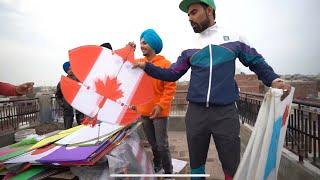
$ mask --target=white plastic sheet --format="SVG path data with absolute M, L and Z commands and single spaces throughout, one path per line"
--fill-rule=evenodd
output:
M 277 175 L 283 146 L 286 133 L 287 125 L 294 93 L 294 88 L 292 87 L 290 94 L 282 101 L 280 99 L 283 93 L 283 91 L 279 89 L 275 89 L 271 88 L 266 94 L 264 98 L 263 102 L 260 108 L 258 116 L 254 128 L 239 166 L 234 179 L 239 180 L 249 179 L 256 180 L 266 179 L 271 180 L 277 179 Z

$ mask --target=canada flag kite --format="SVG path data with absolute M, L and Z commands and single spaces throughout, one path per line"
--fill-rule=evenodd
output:
M 132 69 L 132 63 L 134 60 L 134 49 L 128 45 L 121 49 L 114 51 L 98 46 L 92 46 L 83 46 L 70 50 L 69 53 L 70 62 L 72 71 L 79 81 L 79 82 L 76 81 L 64 76 L 61 77 L 61 89 L 65 99 L 72 106 L 92 119 L 113 124 L 126 125 L 131 123 L 137 119 L 140 115 L 139 113 L 132 109 L 132 107 L 149 102 L 153 97 L 153 93 L 150 78 L 140 69 Z

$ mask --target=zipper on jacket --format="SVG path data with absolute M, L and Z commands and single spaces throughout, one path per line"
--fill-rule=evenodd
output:
M 209 103 L 210 95 L 211 88 L 212 74 L 212 68 L 213 64 L 212 53 L 212 49 L 211 44 L 209 44 L 209 48 L 210 62 L 210 70 L 209 79 L 209 83 L 207 95 L 206 107 L 209 107 Z

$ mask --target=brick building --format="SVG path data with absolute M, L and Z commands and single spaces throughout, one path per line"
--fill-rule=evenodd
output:
M 297 80 L 293 81 L 286 81 L 290 84 L 294 87 L 295 87 L 295 93 L 294 97 L 297 98 L 301 99 L 308 98 L 318 98 L 317 82 L 315 81 L 304 81 Z
M 184 81 L 182 82 L 177 82 L 176 85 L 177 83 L 177 88 L 176 90 L 177 92 L 175 96 L 175 99 L 186 99 L 188 89 L 189 85 L 189 81 Z
M 265 89 L 263 84 L 260 80 L 259 81 L 257 76 L 253 74 L 247 75 L 241 74 L 237 74 L 235 77 L 236 83 L 237 81 L 238 86 L 242 92 L 243 92 L 264 93 Z M 176 94 L 175 98 L 182 98 L 186 97 L 186 93 L 181 93 L 181 92 L 185 92 L 187 91 L 189 86 L 189 82 L 187 81 L 183 81 L 185 82 L 177 82 L 177 92 L 180 92 L 178 93 Z
M 315 81 L 299 80 L 290 80 L 286 79 L 285 81 L 295 87 L 295 93 L 294 98 L 305 99 L 305 98 L 309 98 L 314 99 L 319 98 L 318 94 L 319 92 L 319 82 Z M 268 89 L 258 78 L 257 75 L 253 74 L 237 74 L 236 76 L 235 74 L 235 79 L 239 88 L 241 92 L 247 92 L 264 94 Z M 185 99 L 187 92 L 189 84 L 188 80 L 183 82 L 177 82 L 177 93 L 175 97 L 181 99 Z
M 259 93 L 263 93 L 265 92 L 265 88 L 263 82 L 259 80 L 258 79 L 257 75 L 253 74 L 246 75 L 244 74 L 236 74 L 235 77 L 236 83 L 237 81 L 238 88 L 239 88 L 241 92 L 246 92 Z

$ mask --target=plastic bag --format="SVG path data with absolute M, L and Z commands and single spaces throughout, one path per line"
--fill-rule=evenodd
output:
M 109 174 L 108 163 L 108 159 L 105 157 L 100 160 L 93 166 L 76 166 L 70 167 L 71 172 L 81 180 L 87 180 L 98 179 L 109 180 L 113 179 Z
M 260 108 L 256 122 L 242 159 L 239 166 L 234 178 L 235 180 L 250 179 L 260 180 L 261 179 L 277 179 L 277 175 L 280 162 L 281 154 L 287 127 L 288 119 L 293 98 L 294 88 L 292 87 L 289 95 L 282 101 L 280 99 L 283 90 L 270 88 L 270 89 L 266 94 L 264 98 L 263 102 Z
M 72 173 L 79 177 L 80 180 L 103 179 L 103 180 L 108 179 L 106 180 L 113 179 L 126 179 L 122 177 L 114 177 L 111 175 L 124 174 L 153 174 L 152 164 L 147 155 L 144 149 L 140 144 L 140 139 L 137 133 L 133 129 L 131 133 L 122 141 L 120 145 L 116 147 L 108 154 L 94 166 L 89 166 L 71 167 Z M 153 178 L 142 178 L 140 177 L 134 178 L 131 177 L 127 179 L 151 179 Z
M 133 131 L 125 140 L 122 144 L 117 147 L 107 156 L 109 161 L 109 166 L 110 174 L 153 174 L 153 170 L 151 161 L 147 155 L 144 149 L 144 147 L 142 147 L 140 143 L 140 139 L 137 133 Z

